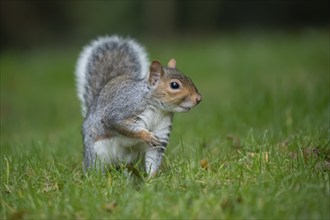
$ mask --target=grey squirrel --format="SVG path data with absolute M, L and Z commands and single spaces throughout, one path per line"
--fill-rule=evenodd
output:
M 112 36 L 98 38 L 85 47 L 79 57 L 76 68 L 76 81 L 78 94 L 82 107 L 82 114 L 84 118 L 82 130 L 84 149 L 84 171 L 100 167 L 103 171 L 107 165 L 118 166 L 125 164 L 129 165 L 140 159 L 144 160 L 146 173 L 151 177 L 155 175 L 161 163 L 162 157 L 168 142 L 172 124 L 173 112 L 186 112 L 199 103 L 203 99 L 191 80 L 180 72 L 176 67 L 176 61 L 172 58 L 166 67 L 161 65 L 159 61 L 153 60 L 148 70 L 148 59 L 144 48 L 132 39 Z

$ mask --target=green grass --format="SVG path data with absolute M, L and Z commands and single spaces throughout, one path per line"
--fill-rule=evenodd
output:
M 148 182 L 127 175 L 121 171 L 113 170 L 104 176 L 97 173 L 91 173 L 86 176 L 82 174 L 82 146 L 80 128 L 82 120 L 74 86 L 73 70 L 80 49 L 74 47 L 68 51 L 55 49 L 19 53 L 7 52 L 1 54 L 1 181 L 1 218 L 17 219 L 82 218 L 226 218 L 283 219 L 330 219 L 330 199 L 329 95 L 329 32 L 315 31 L 316 32 L 284 33 L 228 34 L 215 37 L 189 40 L 183 39 L 162 43 L 150 40 L 143 41 L 150 52 L 150 57 L 160 59 L 163 63 L 172 57 L 176 57 L 180 69 L 192 78 L 204 97 L 202 103 L 187 114 L 176 114 L 169 146 L 164 159 L 161 173 L 155 178 Z M 203 169 L 199 163 L 203 159 L 208 162 L 208 169 Z

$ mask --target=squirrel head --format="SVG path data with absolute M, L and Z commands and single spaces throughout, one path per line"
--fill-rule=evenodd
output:
M 152 96 L 156 101 L 165 111 L 176 112 L 184 112 L 188 111 L 202 101 L 202 97 L 193 83 L 191 79 L 186 76 L 176 68 L 176 63 L 175 59 L 171 59 L 168 63 L 167 67 L 163 67 L 159 61 L 155 60 L 151 63 L 150 68 L 148 83 L 150 87 L 152 92 Z

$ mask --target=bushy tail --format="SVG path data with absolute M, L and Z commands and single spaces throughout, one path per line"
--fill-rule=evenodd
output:
M 131 39 L 127 39 L 116 36 L 112 36 L 110 37 L 102 37 L 92 42 L 84 48 L 78 60 L 76 68 L 76 80 L 78 96 L 81 101 L 82 109 L 82 114 L 85 118 L 87 112 L 94 100 L 98 95 L 103 87 L 112 79 L 120 75 L 129 75 L 134 78 L 139 79 L 143 79 L 147 76 L 148 66 L 148 62 L 147 55 L 143 47 L 133 40 Z

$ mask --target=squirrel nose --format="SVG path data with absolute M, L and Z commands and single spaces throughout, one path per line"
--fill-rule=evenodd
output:
M 197 94 L 196 99 L 197 104 L 201 102 L 202 100 L 202 96 L 199 94 Z

